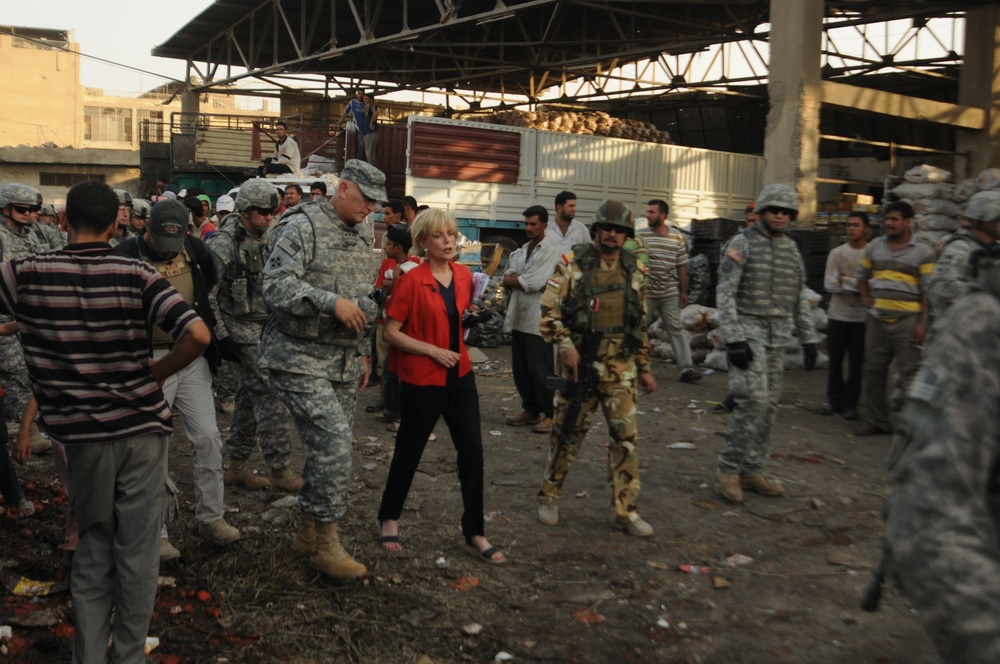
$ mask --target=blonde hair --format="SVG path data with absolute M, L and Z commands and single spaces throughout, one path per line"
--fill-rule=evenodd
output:
M 458 226 L 456 218 L 451 213 L 441 209 L 425 209 L 418 214 L 413 223 L 410 230 L 412 241 L 411 254 L 426 258 L 426 251 L 419 243 L 424 240 L 443 230 L 451 230 L 458 234 Z

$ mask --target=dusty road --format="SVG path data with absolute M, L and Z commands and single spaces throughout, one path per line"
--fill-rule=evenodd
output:
M 282 494 L 228 490 L 229 521 L 244 531 L 244 538 L 227 551 L 205 546 L 194 534 L 189 444 L 175 433 L 170 470 L 181 489 L 181 518 L 170 530 L 184 557 L 160 568 L 176 585 L 161 588 L 151 633 L 161 639 L 153 659 L 164 662 L 490 662 L 507 652 L 514 662 L 868 662 L 933 663 L 937 658 L 900 593 L 888 589 L 879 612 L 867 614 L 856 608 L 878 550 L 889 437 L 853 439 L 851 422 L 814 412 L 823 399 L 825 372 L 789 371 L 775 431 L 771 472 L 790 489 L 784 500 L 751 496 L 744 507 L 728 506 L 712 493 L 713 474 L 728 416 L 713 414 L 709 402 L 720 400 L 726 390 L 724 373 L 706 376 L 697 386 L 677 382 L 673 365 L 656 363 L 657 393 L 640 398 L 641 512 L 657 531 L 651 539 L 634 539 L 610 527 L 610 490 L 607 484 L 605 429 L 598 419 L 568 477 L 560 525 L 548 528 L 535 521 L 535 493 L 548 449 L 547 437 L 506 426 L 502 419 L 519 408 L 509 371 L 509 347 L 486 350 L 488 361 L 477 366 L 486 448 L 487 535 L 506 549 L 510 564 L 490 567 L 466 555 L 458 527 L 460 499 L 452 448 L 443 423 L 425 454 L 401 522 L 404 551 L 388 554 L 376 545 L 376 511 L 393 444 L 392 435 L 363 408 L 377 396 L 371 388 L 359 396 L 351 509 L 342 530 L 344 542 L 370 570 L 366 581 L 344 585 L 331 584 L 306 568 L 287 548 L 296 525 L 296 510 L 272 505 Z M 7 577 L 57 579 L 60 519 L 51 461 L 42 457 L 20 472 L 48 509 L 24 521 L 2 522 L 2 564 Z M 17 662 L 67 661 L 68 593 L 56 593 L 33 603 L 54 615 L 55 627 L 14 627 Z M 22 620 L 26 600 L 6 595 L 0 610 L 0 625 Z M 684 564 L 710 567 L 705 574 L 689 574 L 677 569 Z M 683 441 L 695 449 L 670 448 Z M 199 603 L 199 589 L 211 596 Z

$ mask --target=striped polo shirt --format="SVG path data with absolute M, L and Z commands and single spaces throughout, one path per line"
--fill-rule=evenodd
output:
M 640 236 L 647 246 L 648 252 L 648 282 L 646 292 L 648 298 L 658 298 L 679 297 L 679 290 L 677 268 L 688 264 L 689 259 L 684 237 L 673 229 L 665 236 L 656 235 L 651 229 L 647 228 L 639 231 Z
M 178 339 L 199 317 L 153 267 L 138 260 L 114 254 L 108 243 L 72 244 L 58 252 L 25 257 L 0 264 L 0 311 L 14 316 L 41 415 L 54 440 L 66 444 L 111 442 L 153 433 L 169 435 L 172 431 L 170 411 L 161 389 L 150 373 L 152 327 L 157 324 Z
M 858 280 L 868 280 L 869 291 L 875 301 L 873 309 L 868 312 L 879 321 L 892 322 L 903 316 L 920 313 L 922 293 L 926 292 L 934 266 L 935 254 L 932 248 L 925 244 L 917 242 L 911 233 L 910 241 L 893 251 L 884 235 L 869 243 L 857 273 Z

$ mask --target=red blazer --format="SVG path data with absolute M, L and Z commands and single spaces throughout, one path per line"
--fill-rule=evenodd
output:
M 425 262 L 396 279 L 386 313 L 387 317 L 402 323 L 401 330 L 409 336 L 441 348 L 449 348 L 449 327 L 444 302 L 439 291 L 439 284 L 432 275 L 429 262 Z M 389 357 L 389 367 L 401 380 L 412 384 L 428 386 L 445 386 L 447 370 L 430 357 L 411 354 L 391 346 Z M 453 274 L 453 282 L 459 318 L 470 305 L 471 299 L 472 279 L 470 271 L 465 266 L 450 262 Z M 472 370 L 471 361 L 464 342 L 464 330 L 459 319 L 459 375 L 464 376 Z

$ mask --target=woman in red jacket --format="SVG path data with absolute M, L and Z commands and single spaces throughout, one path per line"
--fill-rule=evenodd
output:
M 485 539 L 483 509 L 483 455 L 478 394 L 469 356 L 463 340 L 462 314 L 471 304 L 472 279 L 468 269 L 452 261 L 457 257 L 457 221 L 446 211 L 432 209 L 422 212 L 411 228 L 413 245 L 426 260 L 400 278 L 395 285 L 387 308 L 384 338 L 391 345 L 389 358 L 390 370 L 399 376 L 401 383 L 401 418 L 387 480 L 379 511 L 381 546 L 390 551 L 399 550 L 398 520 L 427 440 L 438 420 L 444 417 L 457 453 L 457 465 L 464 509 L 461 521 L 462 530 L 471 551 L 484 562 L 498 564 L 505 562 L 504 553 Z

